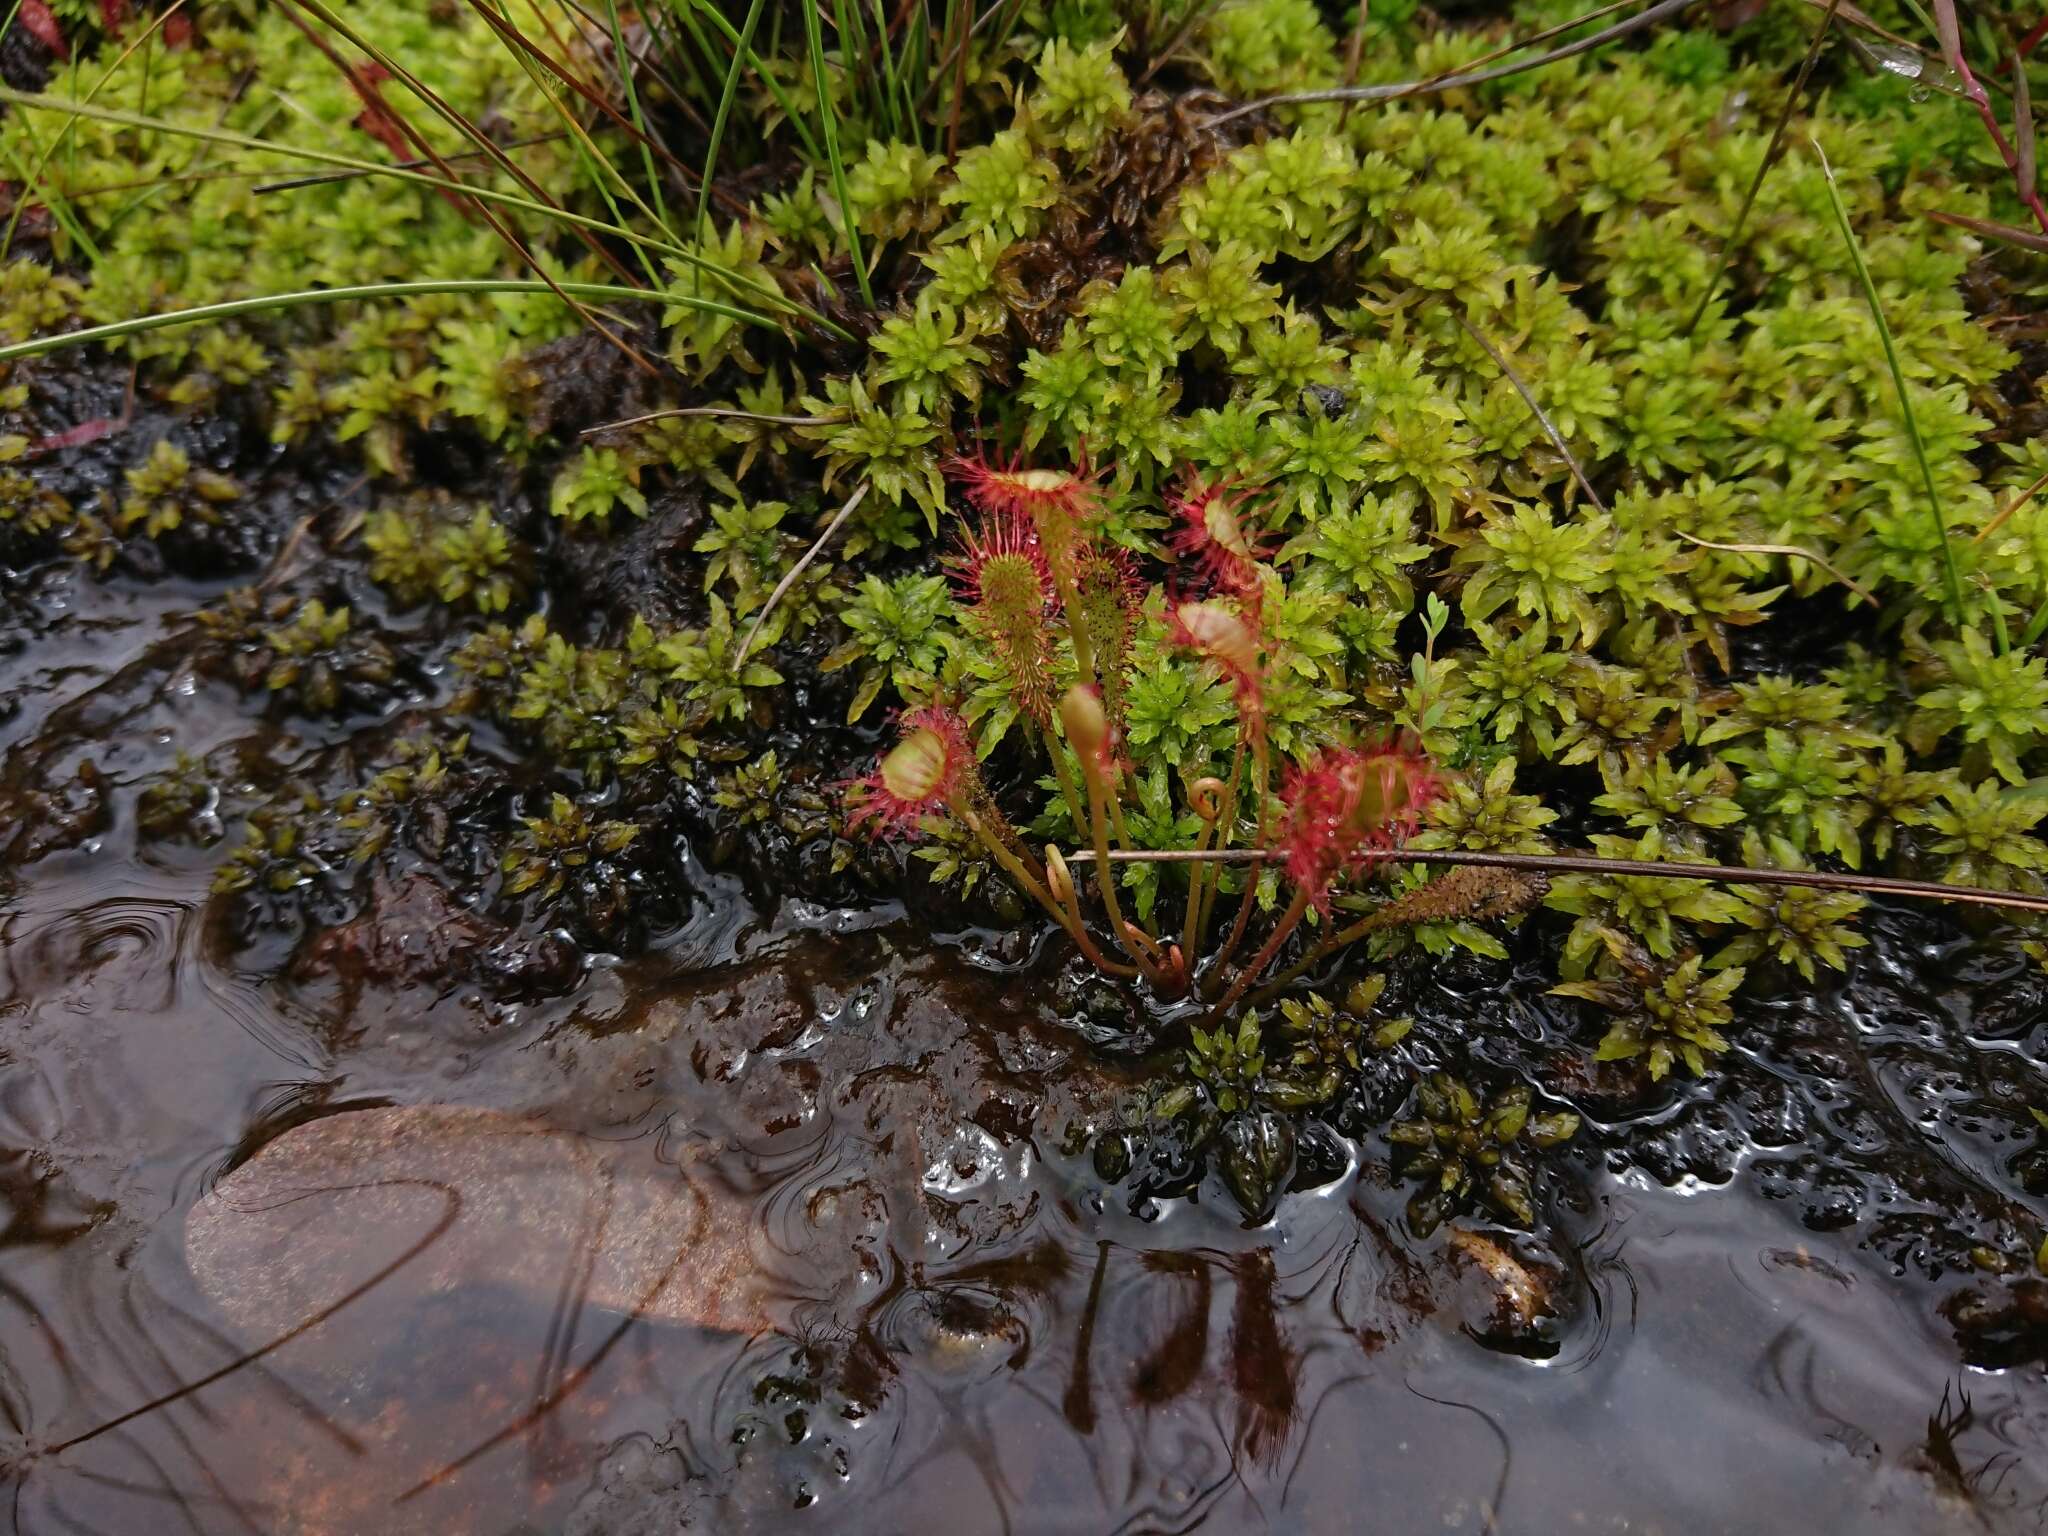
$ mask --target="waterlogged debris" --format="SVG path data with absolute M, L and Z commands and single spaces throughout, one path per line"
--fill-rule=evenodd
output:
M 195 1205 L 186 1226 L 186 1259 L 201 1288 L 254 1347 L 321 1329 L 387 1328 L 395 1313 L 413 1313 L 474 1290 L 511 1291 L 544 1305 L 571 1296 L 582 1310 L 751 1335 L 765 1328 L 741 1215 L 686 1172 L 638 1172 L 614 1157 L 612 1148 L 526 1118 L 470 1108 L 402 1107 L 349 1111 L 287 1131 L 221 1182 Z
M 1546 1325 L 1558 1317 L 1554 1275 L 1543 1268 L 1527 1262 L 1511 1248 L 1509 1235 L 1452 1225 L 1445 1236 L 1454 1264 L 1467 1263 L 1483 1280 L 1488 1293 L 1485 1314 L 1467 1317 L 1467 1327 L 1483 1342 L 1518 1352 L 1547 1353 L 1555 1347 L 1542 1337 Z

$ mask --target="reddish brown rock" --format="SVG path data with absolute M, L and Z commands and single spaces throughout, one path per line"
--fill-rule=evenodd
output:
M 671 1167 L 632 1167 L 619 1147 L 559 1131 L 537 1121 L 476 1108 L 404 1107 L 353 1111 L 310 1122 L 279 1137 L 197 1202 L 186 1223 L 186 1260 L 204 1292 L 253 1345 L 330 1326 L 352 1309 L 382 1315 L 455 1297 L 471 1286 L 518 1293 L 546 1305 L 561 1297 L 619 1315 L 738 1333 L 763 1330 L 743 1212 L 721 1202 L 705 1183 Z

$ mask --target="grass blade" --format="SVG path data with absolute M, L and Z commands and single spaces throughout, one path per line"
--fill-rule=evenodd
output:
M 405 166 L 379 163 L 336 152 L 274 142 L 222 129 L 183 124 L 53 96 L 29 94 L 0 86 L 0 104 L 30 111 L 50 111 L 338 168 L 351 174 L 391 179 L 460 194 L 631 243 L 715 273 L 750 300 L 806 318 L 845 342 L 857 339 L 823 315 L 774 288 L 748 280 L 670 240 L 526 198 L 520 194 L 451 179 Z
M 1942 550 L 1944 581 L 1953 621 L 1959 630 L 1966 624 L 1961 580 L 1933 473 L 1913 410 L 1906 380 L 1899 362 L 1893 335 L 1884 315 L 1881 301 L 1854 232 L 1831 167 L 1817 139 L 1813 145 L 1820 160 L 1834 216 L 1874 322 L 1898 396 L 1901 413 L 1928 498 L 1929 513 Z
M 1602 47 L 1632 33 L 1657 24 L 1686 9 L 1695 0 L 1658 0 L 1647 9 L 1601 30 L 1526 59 L 1509 64 L 1407 82 L 1290 92 L 1250 100 L 1207 119 L 1206 126 L 1214 127 L 1275 106 L 1312 104 L 1322 102 L 1377 101 L 1468 88 L 1524 73 Z
M 873 311 L 875 302 L 869 283 L 854 214 L 848 194 L 843 161 L 839 148 L 837 118 L 827 83 L 821 25 L 815 5 L 806 3 L 803 7 L 818 110 L 843 233 L 849 248 L 856 282 L 866 306 Z
M 713 120 L 699 191 L 697 214 L 697 231 L 700 242 L 707 237 L 709 200 L 715 179 L 722 141 L 737 93 L 739 80 L 752 54 L 751 43 L 764 7 L 764 0 L 752 0 L 739 32 Z
M 664 228 L 669 227 L 666 202 L 635 80 L 637 65 L 627 46 L 616 0 L 607 0 L 607 11 L 614 54 L 630 115 L 637 131 L 644 173 L 654 202 L 656 221 Z
M 306 19 L 310 17 L 353 46 L 464 137 L 486 151 L 536 199 L 555 206 L 553 196 L 505 154 L 481 128 L 445 100 L 399 60 L 350 25 L 321 0 L 280 0 L 278 9 L 337 70 L 366 105 L 376 107 L 418 153 L 434 161 L 437 170 L 453 181 L 455 175 L 431 141 L 376 89 L 359 69 Z M 487 203 L 471 204 L 504 246 L 578 313 L 581 319 L 646 376 L 658 376 L 660 369 L 625 337 L 610 328 L 561 288 L 524 239 Z M 576 229 L 577 238 L 625 284 L 633 277 L 618 256 L 586 230 Z M 392 144 L 394 158 L 404 158 L 402 145 Z
M 21 189 L 0 240 L 0 260 L 4 260 L 12 250 L 19 220 L 30 201 L 30 192 L 39 189 L 50 203 L 54 217 L 58 198 L 53 188 L 43 186 L 42 179 L 52 156 L 58 148 L 74 147 L 74 122 L 66 124 L 59 140 L 41 155 L 33 171 L 21 179 Z M 130 57 L 163 27 L 186 1 L 174 0 L 173 4 L 152 20 L 148 28 L 138 37 L 125 45 L 88 91 L 84 99 L 89 102 L 104 89 Z M 88 240 L 85 249 L 94 249 Z
M 792 128 L 803 141 L 806 149 L 814 159 L 823 158 L 822 148 L 812 136 L 808 127 L 773 72 L 762 67 L 757 55 L 749 48 L 741 47 L 740 33 L 706 0 L 676 0 L 677 4 L 695 5 L 723 33 L 729 45 L 739 48 L 740 53 L 752 62 L 764 85 Z
M 665 218 L 648 205 L 621 171 L 594 141 L 588 130 L 550 82 L 562 80 L 586 100 L 595 99 L 601 110 L 624 129 L 637 131 L 590 87 L 574 79 L 565 65 L 553 59 L 482 0 L 471 0 L 472 8 L 497 35 L 561 121 L 588 181 L 609 209 L 615 222 L 622 227 L 628 222 L 614 189 L 625 197 L 652 223 L 670 234 Z M 643 248 L 635 251 L 650 287 L 660 287 L 660 275 Z M 660 183 L 645 136 L 639 142 L 647 154 L 650 190 L 659 201 Z
M 0 346 L 0 364 L 155 330 L 233 318 L 243 315 L 334 303 L 443 294 L 565 294 L 572 300 L 648 302 L 693 308 L 772 328 L 776 325 L 768 316 L 717 302 L 614 285 L 528 279 L 449 279 L 412 281 L 306 290 L 266 295 L 153 314 Z

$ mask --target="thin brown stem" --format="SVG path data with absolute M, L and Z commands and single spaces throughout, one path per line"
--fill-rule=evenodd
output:
M 1974 536 L 1972 543 L 1980 543 L 2001 527 L 2044 487 L 2048 485 L 2048 472 L 2044 472 L 2013 498 Z
M 1680 334 L 1688 338 L 1696 330 L 1724 275 L 1766 177 L 1781 154 L 1784 137 L 1841 4 L 1841 0 L 1827 0 L 1827 8 L 1780 111 L 1764 157 L 1752 179 L 1734 222 L 1721 244 L 1712 275 L 1687 323 Z
M 287 18 L 333 64 L 370 111 L 381 111 L 420 155 L 428 158 L 446 181 L 460 182 L 452 166 L 405 116 L 390 106 L 373 84 L 297 13 L 301 8 L 367 54 L 377 64 L 515 177 L 536 199 L 552 207 L 558 206 L 552 196 L 512 161 L 487 135 L 395 60 L 346 25 L 320 0 L 290 0 L 282 7 Z M 568 294 L 488 201 L 472 198 L 468 202 L 515 255 L 592 329 L 648 376 L 659 373 L 654 364 L 617 331 L 601 322 L 597 314 Z M 617 257 L 580 226 L 572 226 L 581 240 L 626 284 L 634 279 Z M 452 203 L 459 194 L 443 191 Z
M 1311 903 L 1310 891 L 1305 888 L 1297 890 L 1271 935 L 1254 957 L 1238 973 L 1230 988 L 1214 1006 L 1210 1017 L 1222 1017 L 1241 998 L 1250 985 L 1263 971 L 1301 922 Z
M 549 75 L 559 80 L 610 121 L 613 126 L 659 157 L 674 171 L 686 178 L 695 178 L 697 172 L 674 156 L 656 135 L 647 134 L 600 91 L 581 79 L 564 63 L 554 58 L 486 4 L 471 0 L 471 7 L 508 46 L 526 55 Z
M 1525 60 L 1492 68 L 1409 82 L 1285 93 L 1249 101 L 1207 120 L 1210 128 L 1274 106 L 1351 101 L 1380 101 L 1468 87 L 1508 77 L 1595 49 L 1677 14 L 1688 7 L 1694 0 L 1660 0 L 1649 8 L 1600 31 Z
M 1162 66 L 1169 62 L 1203 19 L 1216 8 L 1216 0 L 1200 0 L 1190 8 L 1186 18 L 1166 45 L 1155 52 L 1136 82 L 1141 90 Z M 1367 0 L 1360 0 L 1361 15 Z
M 1836 890 L 1867 896 L 1935 901 L 2028 912 L 2048 912 L 2048 896 L 1942 883 L 1821 871 L 1607 858 L 1566 852 L 1533 855 L 1469 850 L 1419 850 L 1403 848 L 1386 856 L 1389 861 L 1430 865 L 1487 867 L 1539 873 L 1592 874 L 1698 880 Z M 1199 856 L 1212 862 L 1276 863 L 1280 854 L 1268 849 L 1215 850 Z M 1111 855 L 1112 862 L 1192 862 L 1196 856 L 1187 850 L 1144 850 Z M 1091 856 L 1084 852 L 1074 855 L 1075 862 L 1085 862 Z
M 797 427 L 811 427 L 831 424 L 841 418 L 830 416 L 795 416 L 767 414 L 720 406 L 703 406 L 665 409 L 603 423 L 581 430 L 580 437 L 591 437 L 621 429 L 666 419 L 681 418 L 708 418 L 741 420 L 764 424 Z
M 920 97 L 919 107 L 929 104 L 934 93 L 939 90 L 941 80 L 951 71 L 955 76 L 955 91 L 952 111 L 956 130 L 961 89 L 964 85 L 966 51 L 973 38 L 988 23 L 1014 4 L 1021 10 L 1021 0 L 999 0 L 963 29 L 963 36 L 932 72 Z
M 1772 543 L 1727 543 L 1703 539 L 1676 529 L 1671 529 L 1679 538 L 1703 548 L 1732 553 L 1787 556 L 1805 559 L 1822 569 L 1849 588 L 1859 597 L 1876 607 L 1877 601 L 1873 594 L 1851 578 L 1825 557 L 1815 551 L 1801 546 Z
M 1468 336 L 1486 352 L 1532 412 L 1592 505 L 1604 515 L 1608 510 L 1565 438 L 1549 417 L 1534 395 L 1500 350 L 1466 318 L 1460 309 L 1454 305 L 1448 310 Z
M 864 481 L 853 493 L 797 563 L 778 581 L 746 635 L 734 661 L 734 670 L 744 665 L 765 622 L 787 592 L 821 553 L 837 531 L 858 507 L 868 492 L 871 483 Z
M 1362 63 L 1362 53 L 1365 33 L 1370 17 L 1370 0 L 1358 0 L 1357 16 L 1347 48 L 1345 73 L 1343 83 L 1346 88 L 1355 88 Z M 1347 100 L 1343 103 L 1339 116 L 1340 129 L 1347 123 L 1355 102 Z
M 2048 235 L 1997 222 L 1940 210 L 1926 210 L 1925 217 L 1940 223 L 1963 229 L 1996 241 L 2041 254 L 2048 254 Z M 1986 324 L 2010 323 L 2005 316 Z M 2013 316 L 2012 321 L 2025 317 Z
M 1467 70 L 1479 68 L 1544 42 L 1630 7 L 1637 0 L 1614 0 L 1610 3 L 1581 14 L 1525 37 L 1514 39 L 1464 63 L 1460 68 Z M 1432 77 L 1431 83 L 1447 78 L 1451 70 Z
M 257 185 L 252 190 L 255 195 L 265 195 L 342 182 L 379 173 L 368 169 L 343 169 Z M 561 132 L 552 132 L 510 142 L 503 147 L 507 150 L 523 149 L 559 140 L 567 136 Z M 393 163 L 391 170 L 421 170 L 434 166 L 434 161 L 420 157 Z M 444 163 L 450 166 L 486 158 L 481 151 L 469 151 L 445 156 Z M 268 168 L 236 172 L 221 172 L 221 176 L 260 176 L 274 174 Z

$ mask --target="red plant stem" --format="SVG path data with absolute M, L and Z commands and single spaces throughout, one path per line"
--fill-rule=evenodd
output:
M 1244 761 L 1244 746 L 1241 736 L 1235 749 L 1217 821 L 1216 847 L 1219 854 L 1227 847 L 1234 833 L 1237 802 Z M 1220 868 L 1208 873 L 1200 888 L 1200 904 L 1191 924 L 1192 940 L 1183 947 L 1192 964 L 1206 946 L 1214 904 L 1219 891 L 1222 872 Z M 1194 904 L 1196 893 L 1191 881 L 1190 904 Z
M 2016 51 L 2021 60 L 2028 58 L 2044 37 L 2048 35 L 2048 16 L 2044 16 L 2017 42 Z
M 1198 863 L 1190 874 L 1181 945 L 1182 952 L 1190 956 L 1196 954 L 1196 932 L 1201 910 L 1202 893 L 1207 881 L 1208 871 Z M 1204 820 L 1196 842 L 1196 852 L 1206 852 L 1216 825 L 1214 820 Z
M 1250 733 L 1250 748 L 1254 765 L 1253 788 L 1257 806 L 1257 841 L 1260 849 L 1270 845 L 1269 810 L 1269 761 L 1263 730 Z M 1256 883 L 1255 875 L 1241 897 L 1239 909 L 1227 939 L 1215 962 L 1214 973 L 1219 976 L 1240 945 L 1247 929 Z
M 1049 845 L 1047 862 L 1049 882 L 1064 914 L 1056 914 L 1056 920 L 1074 941 L 1086 959 L 1100 971 L 1120 979 L 1135 979 L 1139 973 L 1135 967 L 1112 961 L 1104 955 L 1088 932 L 1071 875 L 1056 850 Z
M 1081 755 L 1082 774 L 1088 798 L 1095 857 L 1097 883 L 1111 927 L 1121 947 L 1150 979 L 1157 979 L 1161 956 L 1156 946 L 1147 935 L 1132 927 L 1124 917 L 1116 893 L 1117 874 L 1109 851 L 1103 775 L 1099 764 L 1091 762 L 1085 750 Z
M 1229 989 L 1211 1011 L 1211 1018 L 1221 1017 L 1240 999 L 1251 984 L 1265 969 L 1304 917 L 1311 903 L 1311 893 L 1304 887 L 1296 892 L 1268 941 L 1239 972 Z M 1250 907 L 1249 890 L 1242 911 Z
M 1256 1004 L 1273 995 L 1311 969 L 1330 954 L 1375 931 L 1385 916 L 1383 908 L 1362 917 L 1344 929 L 1328 934 L 1297 962 L 1283 971 L 1253 995 L 1252 1002 Z
M 1245 889 L 1240 895 L 1238 911 L 1222 950 L 1218 955 L 1211 973 L 1220 979 L 1224 967 L 1240 946 L 1247 927 L 1257 888 L 1257 876 L 1255 872 L 1247 881 Z
M 1254 792 L 1257 796 L 1256 815 L 1258 843 L 1261 847 L 1270 845 L 1269 798 L 1270 763 L 1262 720 L 1257 722 L 1250 742 L 1254 766 Z
M 1221 838 L 1227 841 L 1228 829 L 1226 821 L 1234 796 L 1234 785 L 1242 764 L 1242 743 L 1234 753 L 1229 783 L 1219 794 L 1214 791 L 1215 780 L 1200 780 L 1190 787 L 1190 802 L 1203 820 L 1196 851 L 1207 851 L 1211 839 L 1222 828 Z M 1201 942 L 1205 939 L 1205 903 L 1208 890 L 1220 877 L 1220 869 L 1212 871 L 1198 862 L 1190 873 L 1181 948 L 1184 956 L 1191 959 L 1199 954 Z
M 1959 39 L 1953 42 L 1943 39 L 1949 51 L 1946 61 L 1955 70 L 2009 171 L 2013 173 L 2018 196 L 2033 214 L 2044 232 L 2048 232 L 2048 206 L 2044 206 L 2038 187 L 2026 185 L 2021 180 L 2018 154 L 2001 127 L 1987 93 L 1971 71 L 1962 51 Z

